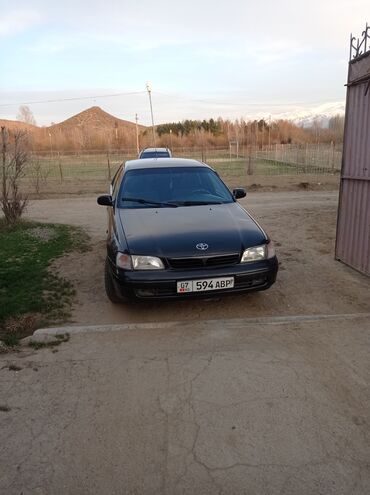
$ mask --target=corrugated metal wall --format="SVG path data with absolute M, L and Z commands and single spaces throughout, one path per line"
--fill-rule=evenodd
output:
M 338 214 L 336 248 L 336 258 L 365 274 L 370 275 L 370 69 L 370 52 L 358 60 L 350 61 L 347 94 L 345 130 L 340 195 Z

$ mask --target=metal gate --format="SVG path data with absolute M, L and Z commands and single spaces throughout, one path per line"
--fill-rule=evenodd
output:
M 344 141 L 338 214 L 335 258 L 370 276 L 370 26 L 367 26 L 360 38 L 351 37 L 351 45 L 347 89 Z

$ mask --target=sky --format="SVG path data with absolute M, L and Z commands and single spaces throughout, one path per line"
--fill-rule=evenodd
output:
M 146 83 L 150 81 L 155 122 L 160 123 L 188 118 L 218 118 L 292 117 L 314 113 L 331 113 L 343 109 L 349 52 L 349 37 L 351 32 L 359 36 L 370 19 L 370 0 L 259 0 L 189 0 L 185 2 L 162 0 L 103 0 L 47 0 L 0 0 L 0 39 L 2 50 L 0 61 L 0 118 L 15 119 L 20 104 L 27 103 L 40 126 L 58 122 L 91 106 L 97 105 L 120 118 L 133 121 L 137 112 L 140 124 L 150 124 L 150 111 Z M 67 100 L 58 102 L 34 103 L 45 100 Z

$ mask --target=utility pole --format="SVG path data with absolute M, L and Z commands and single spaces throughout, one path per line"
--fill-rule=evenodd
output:
M 155 149 L 156 147 L 156 141 L 155 132 L 154 121 L 152 104 L 151 91 L 151 86 L 149 82 L 148 83 L 147 81 L 146 88 L 148 92 L 150 105 L 151 115 L 152 126 L 153 140 L 153 145 Z
M 139 141 L 138 124 L 138 116 L 136 112 L 135 116 L 136 132 L 136 141 L 137 155 L 139 156 L 140 149 L 139 148 Z

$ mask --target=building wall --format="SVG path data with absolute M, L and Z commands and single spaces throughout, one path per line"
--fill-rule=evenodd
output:
M 338 214 L 336 250 L 335 257 L 366 275 L 370 275 L 370 52 L 356 60 L 351 61 L 349 65 L 346 111 L 346 117 L 340 195 Z

